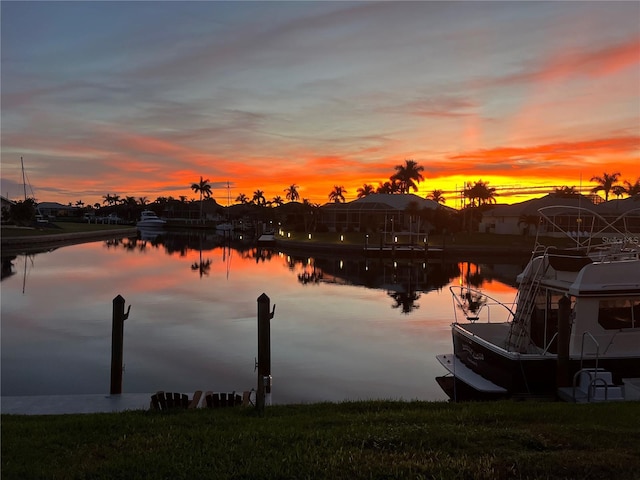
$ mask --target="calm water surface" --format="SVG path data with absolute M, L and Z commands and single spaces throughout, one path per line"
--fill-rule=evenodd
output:
M 65 247 L 41 254 L 3 258 L 3 269 L 1 313 L 1 395 L 19 395 L 109 393 L 110 379 L 112 300 L 120 293 L 132 308 L 124 329 L 124 392 L 219 390 L 247 390 L 255 385 L 254 360 L 257 355 L 257 298 L 265 292 L 276 307 L 271 326 L 273 403 L 336 401 L 364 399 L 446 400 L 434 378 L 445 373 L 433 356 L 451 351 L 450 325 L 454 313 L 448 286 L 471 282 L 493 297 L 510 303 L 514 296 L 511 284 L 523 265 L 473 264 L 467 262 L 368 260 L 359 254 L 316 258 L 257 250 L 249 245 L 224 247 L 216 235 L 174 234 L 157 238 L 99 242 Z

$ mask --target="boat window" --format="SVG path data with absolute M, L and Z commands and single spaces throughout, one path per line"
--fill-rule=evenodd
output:
M 616 330 L 621 329 L 636 328 L 640 328 L 640 297 L 632 297 L 634 298 L 616 299 L 608 299 L 600 301 L 598 321 L 603 328 Z

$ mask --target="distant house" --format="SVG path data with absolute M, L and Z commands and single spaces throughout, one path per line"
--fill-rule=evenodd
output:
M 640 201 L 636 198 L 627 198 L 623 200 L 612 200 L 594 205 L 590 199 L 584 196 L 566 197 L 559 197 L 552 194 L 546 196 L 511 205 L 497 205 L 492 209 L 485 212 L 479 226 L 479 231 L 485 233 L 535 235 L 538 231 L 539 209 L 545 207 L 571 207 L 564 209 L 560 208 L 554 213 L 557 217 L 554 221 L 560 227 L 568 232 L 575 231 L 577 235 L 589 229 L 597 231 L 605 227 L 607 223 L 612 223 L 622 214 L 636 210 L 633 215 L 629 215 L 625 220 L 626 224 L 618 227 L 629 231 L 640 232 Z M 572 207 L 580 207 L 588 209 L 598 214 L 601 218 L 587 228 L 586 222 L 580 220 L 580 214 Z M 539 233 L 554 234 L 553 230 Z
M 72 217 L 79 216 L 80 208 L 61 204 L 57 202 L 42 202 L 37 205 L 38 214 L 45 218 Z
M 592 208 L 594 207 L 593 203 L 586 197 L 578 195 L 574 197 L 561 197 L 549 194 L 545 196 L 510 205 L 497 205 L 493 208 L 483 213 L 482 219 L 479 225 L 479 231 L 482 233 L 488 233 L 522 235 L 526 234 L 535 235 L 537 232 L 537 223 L 534 223 L 534 219 L 539 216 L 538 209 L 549 206 L 562 206 Z
M 3 196 L 0 196 L 1 203 L 0 205 L 0 209 L 2 213 L 1 218 L 3 222 L 9 218 L 9 212 L 11 208 L 11 206 L 15 204 L 15 202 Z
M 419 211 L 426 208 L 434 210 L 440 208 L 454 211 L 434 201 L 411 194 L 372 194 L 351 202 L 345 203 L 327 203 L 320 208 L 321 222 L 331 231 L 354 231 L 358 232 L 375 231 L 408 231 L 418 232 L 426 227 L 406 210 L 413 208 Z

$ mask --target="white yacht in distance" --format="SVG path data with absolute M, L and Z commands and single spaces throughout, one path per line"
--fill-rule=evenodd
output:
M 164 228 L 167 222 L 156 215 L 156 213 L 150 210 L 142 211 L 140 220 L 137 222 L 136 226 L 138 227 L 150 229 L 151 228 Z
M 457 316 L 461 310 L 466 319 L 452 323 L 453 351 L 436 357 L 449 374 L 437 379 L 439 384 L 453 400 L 505 397 L 526 398 L 557 398 L 577 402 L 640 400 L 640 209 L 631 210 L 611 221 L 591 211 L 577 207 L 547 207 L 539 210 L 541 221 L 538 231 L 538 241 L 531 260 L 517 279 L 519 286 L 514 308 L 471 288 L 451 289 Z M 570 238 L 575 248 L 561 250 L 539 244 L 542 235 L 548 238 L 562 234 Z M 490 322 L 489 309 L 507 308 L 509 314 L 506 322 Z M 582 233 L 576 236 L 571 226 L 580 225 Z

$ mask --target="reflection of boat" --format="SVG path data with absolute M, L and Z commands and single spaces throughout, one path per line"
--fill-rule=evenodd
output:
M 640 244 L 637 233 L 630 233 L 628 227 L 640 217 L 624 222 L 621 216 L 612 223 L 587 210 L 580 208 L 568 211 L 540 210 L 541 217 L 554 226 L 546 230 L 571 236 L 568 230 L 558 228 L 560 216 L 572 216 L 573 220 L 564 218 L 565 225 L 576 221 L 585 228 L 590 224 L 592 239 L 582 241 L 571 251 L 561 251 L 538 244 L 530 261 L 519 277 L 515 309 L 496 301 L 510 313 L 507 322 L 479 321 L 479 313 L 490 312 L 489 308 L 469 308 L 468 302 L 483 295 L 475 289 L 465 289 L 462 295 L 452 288 L 456 309 L 462 309 L 466 317 L 463 321 L 455 320 L 452 327 L 454 353 L 436 356 L 453 378 L 439 378 L 438 382 L 453 399 L 508 396 L 561 398 L 577 401 L 640 399 L 640 329 Z M 620 243 L 607 242 L 612 237 L 620 238 Z M 597 247 L 591 248 L 598 238 L 603 240 Z
M 216 231 L 221 233 L 223 234 L 232 233 L 233 231 L 233 225 L 230 223 L 224 223 L 216 225 Z
M 166 221 L 158 217 L 154 211 L 148 210 L 142 211 L 140 219 L 135 226 L 149 229 L 154 228 L 162 228 L 166 225 Z
M 137 229 L 140 235 L 140 240 L 147 241 L 156 241 L 163 234 L 162 227 L 153 226 L 151 227 L 142 227 L 138 226 Z
M 266 231 L 258 238 L 257 243 L 260 246 L 272 246 L 276 245 L 275 234 L 275 232 L 271 230 L 267 230 L 269 231 Z

